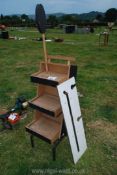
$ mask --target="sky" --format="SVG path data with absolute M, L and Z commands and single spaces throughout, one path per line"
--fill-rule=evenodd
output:
M 104 12 L 110 8 L 117 8 L 117 0 L 0 0 L 0 14 L 6 15 L 15 14 L 22 14 L 24 13 L 28 15 L 36 13 L 35 12 L 35 8 L 36 4 L 43 4 L 47 15 L 48 14 L 59 12 L 68 13 L 66 14 L 73 13 L 79 13 L 77 14 L 86 13 L 92 11 L 97 11 Z

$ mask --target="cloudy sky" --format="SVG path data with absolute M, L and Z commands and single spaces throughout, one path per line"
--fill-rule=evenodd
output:
M 35 10 L 35 7 L 37 3 L 42 3 L 44 6 L 47 14 L 48 13 L 62 12 L 67 13 L 83 13 L 92 11 L 96 11 L 105 12 L 107 9 L 112 8 L 117 8 L 117 0 L 0 0 L 0 14 L 6 15 L 11 14 L 18 14 L 22 13 L 29 14 L 34 14 Z

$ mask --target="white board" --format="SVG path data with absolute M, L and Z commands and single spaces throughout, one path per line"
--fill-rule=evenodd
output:
M 74 163 L 76 164 L 77 162 L 84 153 L 87 148 L 87 147 L 84 130 L 82 116 L 81 117 L 81 112 L 80 108 L 79 101 L 77 93 L 77 90 L 75 84 L 75 80 L 73 76 L 72 78 L 57 86 L 58 91 L 60 99 L 62 109 L 66 126 L 67 131 L 70 144 L 73 157 Z

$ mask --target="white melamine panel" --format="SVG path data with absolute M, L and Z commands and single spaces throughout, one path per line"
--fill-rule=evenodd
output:
M 66 126 L 69 139 L 70 144 L 73 157 L 74 163 L 78 163 L 77 162 L 84 153 L 87 148 L 87 147 L 84 130 L 80 107 L 77 91 L 75 84 L 75 80 L 73 76 L 72 78 L 57 86 L 59 95 L 62 108 L 63 113 Z

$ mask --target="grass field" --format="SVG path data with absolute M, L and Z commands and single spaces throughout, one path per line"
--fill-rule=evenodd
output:
M 61 174 L 70 174 L 66 171 L 71 171 L 70 175 L 72 174 L 83 175 L 117 175 L 117 94 L 117 33 L 110 34 L 109 43 L 108 47 L 103 46 L 99 47 L 98 42 L 98 30 L 93 34 L 63 34 L 56 30 L 49 30 L 47 33 L 47 38 L 60 37 L 64 38 L 64 43 L 59 43 L 51 42 L 47 43 L 48 53 L 52 55 L 66 55 L 75 57 L 78 65 L 77 84 L 78 91 L 83 95 L 82 99 L 80 96 L 80 102 L 85 129 L 88 148 L 86 152 L 76 165 L 73 164 L 69 143 L 67 138 L 57 147 L 57 160 L 53 163 L 51 153 L 51 146 L 43 141 L 35 138 L 35 142 L 36 146 L 33 150 L 30 145 L 29 135 L 25 131 L 24 126 L 32 120 L 33 116 L 33 112 L 30 108 L 28 112 L 28 117 L 21 121 L 19 125 L 12 131 L 7 130 L 1 133 L 0 134 L 0 175 L 20 175 L 43 174 L 45 173 L 38 172 L 38 170 L 50 169 L 45 174 L 60 174 L 55 172 L 57 170 L 61 170 Z M 39 69 L 39 61 L 43 58 L 42 46 L 42 42 L 33 41 L 32 38 L 40 37 L 40 34 L 32 29 L 28 29 L 23 31 L 10 31 L 10 36 L 27 37 L 27 40 L 4 40 L 0 39 L 0 109 L 7 109 L 13 106 L 16 98 L 22 94 L 28 100 L 36 96 L 36 86 L 30 82 L 30 75 Z M 37 173 L 33 172 L 37 170 Z

